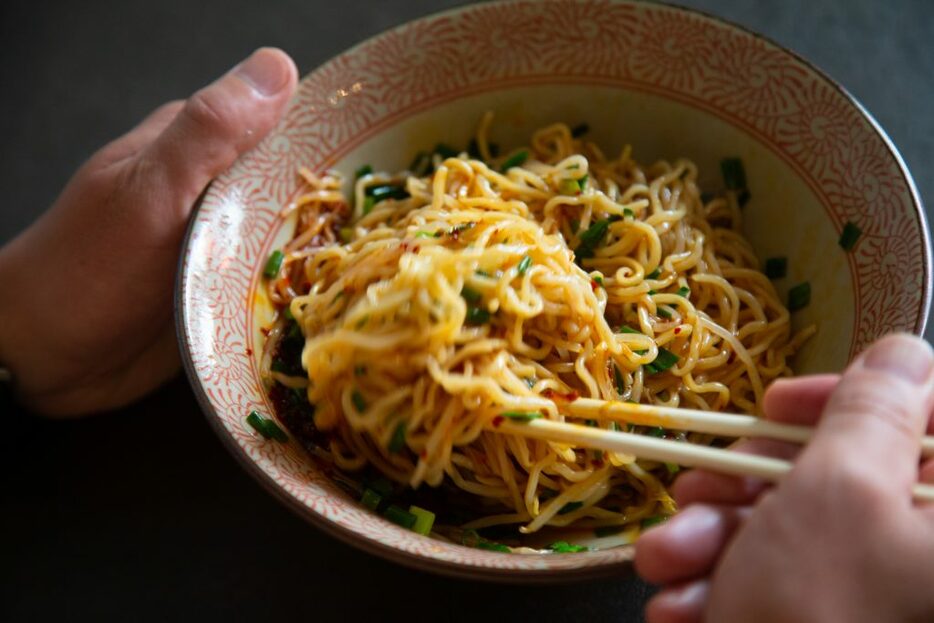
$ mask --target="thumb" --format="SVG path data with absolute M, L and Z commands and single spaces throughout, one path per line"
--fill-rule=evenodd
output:
M 799 467 L 808 464 L 809 473 L 854 473 L 879 490 L 906 493 L 917 480 L 920 444 L 934 401 L 934 354 L 930 345 L 919 338 L 907 335 L 892 335 L 878 341 L 860 356 L 845 372 L 831 395 L 818 428 L 798 462 Z
M 160 171 L 174 188 L 184 194 L 183 206 L 190 206 L 212 178 L 233 164 L 237 157 L 257 144 L 279 120 L 295 88 L 297 80 L 297 71 L 291 59 L 281 49 L 261 48 L 221 78 L 191 96 L 171 123 L 140 155 L 146 169 Z

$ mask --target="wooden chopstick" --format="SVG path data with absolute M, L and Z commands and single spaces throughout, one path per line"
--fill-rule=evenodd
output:
M 803 444 L 808 443 L 813 429 L 805 426 L 783 424 L 747 415 L 713 412 L 681 408 L 582 398 L 570 402 L 558 402 L 559 409 L 566 414 L 581 418 L 622 422 L 646 426 L 660 426 L 666 428 L 712 434 L 729 437 L 761 437 Z M 921 441 L 921 456 L 934 458 L 934 436 L 924 436 Z
M 663 462 L 669 462 L 688 467 L 697 467 L 732 475 L 757 477 L 775 483 L 792 468 L 792 463 L 783 460 L 636 434 L 611 431 L 604 429 L 555 421 L 543 418 L 526 421 L 516 421 L 506 418 L 490 424 L 488 430 L 499 433 L 516 435 L 548 441 L 633 455 L 646 459 Z M 915 501 L 934 502 L 934 485 L 916 484 L 912 491 Z

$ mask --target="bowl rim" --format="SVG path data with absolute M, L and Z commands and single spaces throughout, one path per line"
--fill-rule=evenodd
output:
M 312 509 L 287 492 L 266 473 L 225 428 L 196 370 L 190 348 L 191 340 L 187 330 L 189 311 L 185 304 L 185 284 L 190 277 L 188 261 L 193 235 L 203 203 L 216 179 L 210 182 L 193 207 L 180 248 L 173 299 L 177 343 L 185 373 L 197 401 L 212 430 L 230 454 L 265 490 L 308 523 L 344 543 L 358 549 L 412 569 L 437 573 L 447 577 L 510 584 L 548 584 L 583 581 L 633 572 L 634 544 L 618 546 L 628 554 L 618 560 L 566 569 L 493 567 L 442 559 L 404 550 L 361 535 Z M 609 0 L 611 4 L 658 6 L 701 17 L 739 31 L 772 46 L 800 63 L 845 99 L 869 125 L 893 158 L 906 185 L 923 238 L 921 315 L 916 321 L 914 334 L 923 335 L 929 321 L 934 283 L 932 240 L 925 208 L 916 184 L 899 150 L 882 126 L 861 102 L 844 86 L 795 50 L 751 28 L 707 11 L 664 0 Z M 323 61 L 300 78 L 300 83 L 338 57 L 352 53 L 374 40 L 418 22 L 461 13 L 477 7 L 476 2 L 428 13 L 397 24 L 361 40 Z M 499 0 L 482 4 L 488 6 L 527 4 L 527 0 Z M 588 4 L 594 0 L 574 0 Z M 572 556 L 587 556 L 587 553 L 579 553 Z

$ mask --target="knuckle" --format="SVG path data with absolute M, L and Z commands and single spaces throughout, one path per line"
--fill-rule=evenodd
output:
M 834 398 L 832 408 L 845 417 L 857 419 L 872 425 L 886 428 L 910 440 L 914 440 L 919 436 L 921 421 L 918 405 L 902 392 L 894 391 L 871 379 L 861 379 L 856 383 L 851 384 L 843 391 L 839 391 Z
M 222 134 L 228 125 L 226 107 L 221 99 L 215 96 L 209 88 L 197 92 L 188 99 L 184 108 L 185 114 L 196 127 L 210 134 Z

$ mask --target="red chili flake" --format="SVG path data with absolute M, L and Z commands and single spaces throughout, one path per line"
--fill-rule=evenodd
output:
M 246 355 L 248 356 L 252 356 L 253 354 L 253 349 L 251 348 L 246 348 Z
M 493 418 L 492 423 L 494 427 L 499 427 L 504 420 L 503 416 L 498 415 Z
M 573 390 L 571 392 L 565 393 L 557 392 L 550 388 L 546 388 L 541 395 L 546 398 L 551 399 L 564 400 L 562 401 L 571 402 L 576 401 L 579 397 L 579 393 Z
M 596 292 L 599 287 L 599 283 L 596 280 L 592 279 L 591 282 L 592 291 Z
M 681 327 L 676 327 L 674 330 L 674 334 L 676 335 L 680 334 L 681 330 Z
M 265 327 L 261 327 L 260 330 L 263 334 L 264 336 L 268 337 L 270 333 L 270 329 L 269 329 Z

